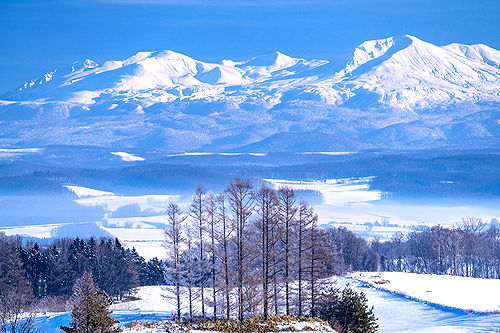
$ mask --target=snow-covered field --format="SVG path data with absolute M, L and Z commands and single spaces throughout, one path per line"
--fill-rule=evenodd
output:
M 428 226 L 439 225 L 454 226 L 462 217 L 471 216 L 481 218 L 486 222 L 490 222 L 494 218 L 500 219 L 500 206 L 495 207 L 458 202 L 452 204 L 437 200 L 430 202 L 404 202 L 388 200 L 381 200 L 382 192 L 369 189 L 372 177 L 333 179 L 323 181 L 295 181 L 280 179 L 266 179 L 276 188 L 286 185 L 298 190 L 307 190 L 320 191 L 325 201 L 314 207 L 318 215 L 320 224 L 337 227 L 342 226 L 365 237 L 378 237 L 382 239 L 390 238 L 394 233 L 399 231 L 405 233 L 409 232 L 413 226 L 422 225 Z
M 427 333 L 455 332 L 466 333 L 475 333 L 500 332 L 500 314 L 471 312 L 460 309 L 437 305 L 424 301 L 402 296 L 379 288 L 367 287 L 366 283 L 359 280 L 360 276 L 358 272 L 352 277 L 331 278 L 331 284 L 341 287 L 348 285 L 356 290 L 364 293 L 367 297 L 369 305 L 374 306 L 374 312 L 378 320 L 380 333 L 412 332 Z M 390 274 L 386 276 L 400 284 L 405 291 L 410 291 L 418 286 L 430 290 L 437 291 L 443 287 L 447 290 L 439 295 L 451 294 L 451 299 L 468 299 L 468 303 L 455 303 L 465 309 L 484 310 L 483 304 L 498 305 L 498 281 L 493 281 L 489 284 L 483 284 L 472 278 L 455 278 L 443 277 L 446 282 L 451 281 L 449 287 L 445 286 L 446 283 L 438 279 L 433 275 L 421 275 L 416 282 L 413 278 L 403 275 L 394 277 Z M 137 292 L 138 300 L 116 304 L 112 306 L 113 316 L 120 321 L 122 325 L 127 325 L 134 321 L 140 321 L 151 322 L 172 319 L 175 306 L 175 300 L 172 287 L 158 286 L 139 287 Z M 41 332 L 60 332 L 57 328 L 61 325 L 67 325 L 70 320 L 70 313 L 50 313 L 41 316 Z M 147 329 L 126 331 L 139 333 L 164 332 L 165 330 Z M 371 276 L 379 273 L 362 273 L 361 279 L 372 280 Z M 484 290 L 475 295 L 467 290 L 471 288 L 478 288 Z M 195 303 L 195 311 L 200 312 L 200 303 Z M 183 302 L 185 312 L 187 303 L 184 297 Z
M 128 162 L 132 162 L 145 161 L 145 158 L 128 153 L 124 152 L 111 152 L 112 155 L 119 156 L 123 161 Z
M 15 158 L 23 155 L 41 153 L 45 149 L 41 148 L 0 148 L 0 158 Z
M 19 235 L 40 238 L 50 238 L 52 231 L 60 225 L 54 224 L 45 224 L 43 225 L 33 225 L 25 226 L 3 227 L 0 228 L 0 232 L 4 233 L 8 236 L 15 235 Z
M 114 193 L 105 191 L 98 190 L 86 187 L 71 185 L 66 185 L 65 187 L 74 193 L 80 198 L 85 197 L 92 197 L 109 196 L 114 195 Z
M 346 277 L 337 280 L 337 284 L 341 286 L 348 284 L 356 290 L 365 293 L 369 305 L 374 307 L 374 313 L 378 320 L 379 328 L 378 332 L 383 333 L 394 333 L 407 332 L 430 333 L 496 333 L 500 332 L 500 314 L 495 314 L 473 313 L 467 311 L 439 306 L 421 301 L 415 300 L 376 288 L 370 287 L 365 283 L 352 278 Z M 460 294 L 462 289 L 459 288 L 455 293 Z
M 468 311 L 487 312 L 495 312 L 500 313 L 500 279 L 488 279 L 464 277 L 444 275 L 422 274 L 395 272 L 360 272 L 351 274 L 353 278 L 367 283 L 374 287 L 392 292 L 418 300 L 448 307 L 460 309 Z
M 111 212 L 115 211 L 121 207 L 133 204 L 138 204 L 144 210 L 149 208 L 153 209 L 160 208 L 165 208 L 169 203 L 174 202 L 179 203 L 181 197 L 177 195 L 153 195 L 131 196 L 105 195 L 100 195 L 98 196 L 94 196 L 78 199 L 76 202 L 81 205 L 86 206 L 100 206 Z

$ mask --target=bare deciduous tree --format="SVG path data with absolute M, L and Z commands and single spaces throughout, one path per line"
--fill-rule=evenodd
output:
M 217 196 L 218 219 L 220 220 L 220 224 L 222 229 L 219 239 L 222 249 L 222 267 L 223 282 L 224 286 L 223 288 L 224 292 L 225 304 L 226 319 L 230 318 L 231 307 L 230 300 L 230 292 L 231 288 L 230 281 L 230 263 L 229 259 L 230 253 L 230 240 L 232 236 L 233 232 L 228 222 L 228 218 L 226 210 L 226 194 L 223 192 Z
M 167 209 L 167 226 L 164 232 L 166 240 L 165 243 L 165 247 L 167 251 L 167 255 L 173 264 L 173 266 L 170 270 L 171 275 L 173 275 L 175 285 L 176 305 L 177 319 L 181 319 L 181 294 L 180 290 L 181 284 L 181 275 L 182 271 L 180 259 L 180 246 L 183 239 L 182 232 L 182 225 L 187 217 L 183 215 L 178 205 L 171 203 Z
M 244 265 L 245 250 L 244 246 L 245 240 L 245 230 L 246 228 L 253 210 L 254 195 L 252 191 L 252 185 L 250 181 L 238 179 L 230 183 L 227 188 L 228 198 L 233 215 L 236 233 L 237 263 L 237 288 L 238 310 L 238 319 L 243 321 L 244 315 L 244 287 L 246 274 L 245 273 L 246 269 Z
M 270 297 L 269 292 L 270 282 L 272 277 L 271 270 L 272 259 L 274 247 L 276 240 L 271 237 L 273 229 L 277 229 L 278 216 L 278 212 L 277 208 L 278 204 L 277 199 L 276 192 L 266 185 L 262 186 L 257 195 L 257 209 L 259 217 L 256 222 L 256 226 L 260 236 L 260 257 L 262 268 L 261 266 L 262 302 L 262 311 L 264 318 L 268 319 L 269 313 L 269 301 Z
M 206 265 L 204 255 L 205 250 L 204 243 L 204 234 L 206 221 L 205 200 L 204 196 L 206 192 L 205 189 L 200 186 L 198 186 L 195 191 L 190 209 L 190 214 L 198 230 L 199 262 L 199 267 L 198 278 L 200 282 L 200 293 L 201 301 L 202 317 L 205 318 L 205 307 L 204 282 L 206 270 Z
M 216 248 L 216 243 L 217 213 L 217 203 L 214 196 L 211 192 L 206 199 L 206 203 L 207 219 L 209 227 L 210 233 L 210 246 L 211 266 L 212 288 L 213 315 L 214 318 L 217 318 L 217 285 L 216 281 L 217 275 L 217 264 L 216 259 L 217 255 Z
M 284 261 L 284 271 L 285 293 L 285 314 L 290 315 L 290 290 L 291 274 L 290 270 L 292 262 L 292 237 L 294 230 L 294 220 L 297 209 L 295 205 L 295 192 L 292 188 L 285 186 L 279 188 L 278 193 L 278 202 L 280 222 L 281 222 L 283 229 Z

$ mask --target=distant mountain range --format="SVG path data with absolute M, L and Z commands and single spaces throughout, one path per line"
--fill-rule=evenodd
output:
M 278 52 L 244 61 L 223 60 L 220 64 L 203 62 L 172 51 L 141 52 L 123 61 L 108 61 L 100 65 L 90 60 L 74 63 L 68 67 L 45 74 L 43 78 L 30 81 L 0 97 L 0 147 L 44 146 L 54 144 L 157 148 L 175 152 L 190 151 L 328 151 L 373 149 L 464 148 L 500 147 L 500 51 L 484 45 L 452 44 L 440 47 L 406 35 L 364 42 L 355 49 L 351 60 L 341 69 L 328 61 L 293 58 Z

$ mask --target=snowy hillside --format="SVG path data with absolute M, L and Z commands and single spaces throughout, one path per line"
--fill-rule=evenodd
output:
M 374 287 L 393 292 L 415 299 L 434 304 L 470 311 L 489 312 L 500 313 L 500 281 L 497 279 L 486 279 L 445 275 L 423 274 L 408 273 L 396 272 L 365 272 L 361 273 L 353 273 L 351 277 L 368 283 Z
M 339 71 L 334 69 L 338 65 L 325 60 L 309 60 L 294 58 L 278 52 L 241 61 L 224 60 L 219 63 L 207 63 L 173 51 L 140 52 L 122 61 L 106 61 L 100 65 L 89 59 L 49 73 L 1 96 L 0 113 L 1 146 L 14 147 L 33 145 L 66 144 L 106 145 L 116 147 L 155 147 L 173 151 L 251 149 L 266 151 L 327 151 L 347 149 L 429 147 L 463 145 L 474 147 L 495 146 L 499 143 L 500 65 L 500 51 L 485 46 L 453 44 L 442 47 L 406 35 L 364 42 L 355 49 L 351 60 Z

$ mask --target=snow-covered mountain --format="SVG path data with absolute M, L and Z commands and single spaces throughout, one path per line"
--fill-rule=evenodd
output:
M 407 35 L 364 42 L 355 49 L 351 60 L 340 70 L 335 70 L 338 65 L 325 60 L 308 60 L 290 57 L 279 52 L 242 61 L 223 60 L 219 63 L 203 62 L 172 51 L 142 52 L 122 61 L 107 61 L 100 65 L 90 60 L 75 63 L 68 67 L 45 74 L 43 78 L 30 81 L 0 97 L 1 146 L 68 143 L 75 144 L 158 147 L 170 150 L 273 149 L 286 150 L 351 148 L 349 149 L 424 147 L 463 145 L 487 146 L 498 145 L 499 134 L 500 76 L 500 52 L 487 46 L 452 44 L 440 47 Z

